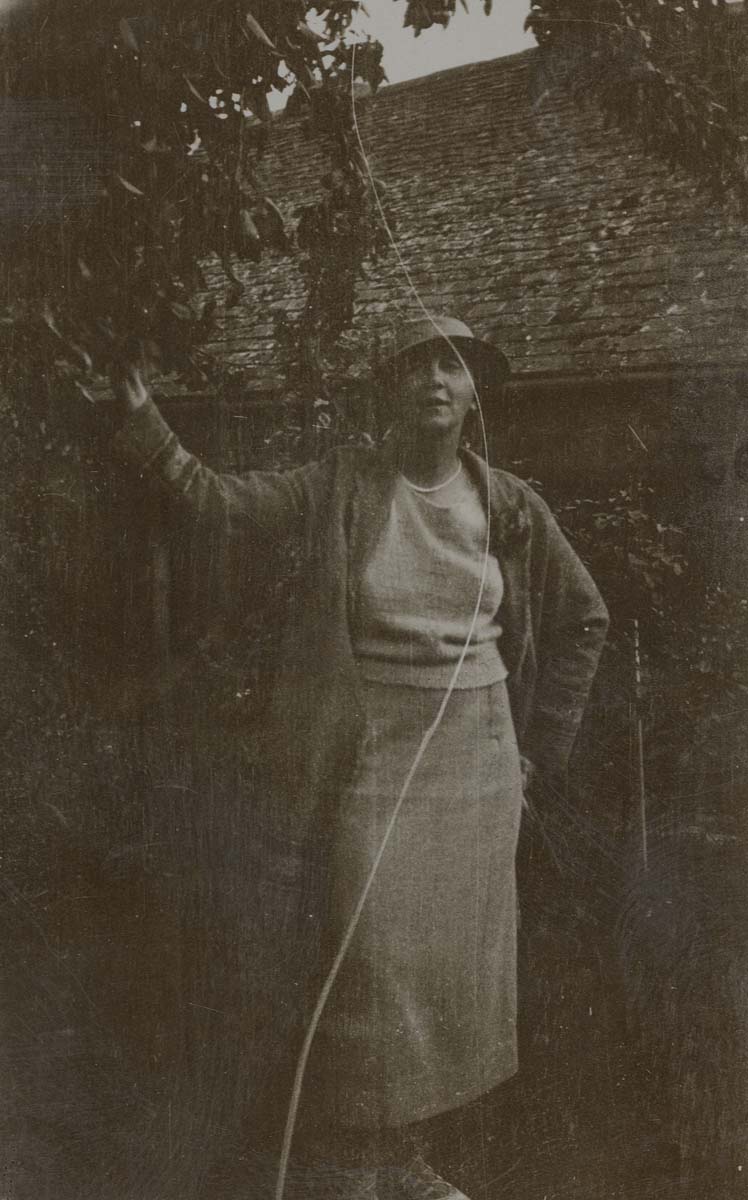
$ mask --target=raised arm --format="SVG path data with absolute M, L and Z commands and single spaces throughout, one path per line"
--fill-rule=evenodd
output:
M 217 473 L 184 448 L 161 415 L 139 370 L 132 367 L 112 381 L 119 426 L 114 438 L 115 454 L 167 494 L 176 505 L 202 522 L 234 532 L 244 529 L 269 540 L 275 546 L 300 533 L 319 492 L 318 479 L 322 466 L 316 462 L 288 471 L 253 471 L 240 475 Z

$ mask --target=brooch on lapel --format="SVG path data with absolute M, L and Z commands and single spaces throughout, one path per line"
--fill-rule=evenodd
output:
M 510 506 L 504 507 L 493 517 L 493 537 L 498 545 L 506 549 L 518 548 L 528 541 L 531 527 L 531 521 L 524 497 L 520 494 L 516 502 Z

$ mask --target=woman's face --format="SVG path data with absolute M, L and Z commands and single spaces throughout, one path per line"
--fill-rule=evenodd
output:
M 434 340 L 418 347 L 405 355 L 399 371 L 399 419 L 410 431 L 434 434 L 460 433 L 466 416 L 475 399 L 475 388 L 472 376 L 447 342 Z

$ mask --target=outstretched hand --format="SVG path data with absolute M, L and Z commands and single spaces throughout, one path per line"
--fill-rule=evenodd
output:
M 119 364 L 110 370 L 110 379 L 115 400 L 124 413 L 128 414 L 136 411 L 150 398 L 150 392 L 142 368 L 134 363 Z

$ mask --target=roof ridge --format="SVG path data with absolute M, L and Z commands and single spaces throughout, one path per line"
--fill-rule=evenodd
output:
M 506 55 L 501 55 L 440 70 L 432 73 L 381 85 L 376 92 L 356 97 L 356 109 L 361 111 L 378 101 L 395 94 L 400 95 L 409 90 L 415 91 L 432 83 L 463 75 L 478 74 L 484 69 L 493 66 L 518 66 L 536 56 L 539 47 L 531 47 Z M 288 114 L 284 106 L 271 114 L 271 121 L 291 128 L 302 123 L 307 117 L 306 112 Z
M 526 60 L 538 53 L 538 47 L 531 47 L 506 55 L 496 55 L 489 58 L 458 65 L 393 83 L 387 83 L 370 96 L 362 97 L 359 103 L 367 103 L 384 95 L 389 95 L 407 90 L 425 86 L 432 82 L 462 74 L 477 73 L 483 68 L 500 65 L 518 65 L 521 60 Z

